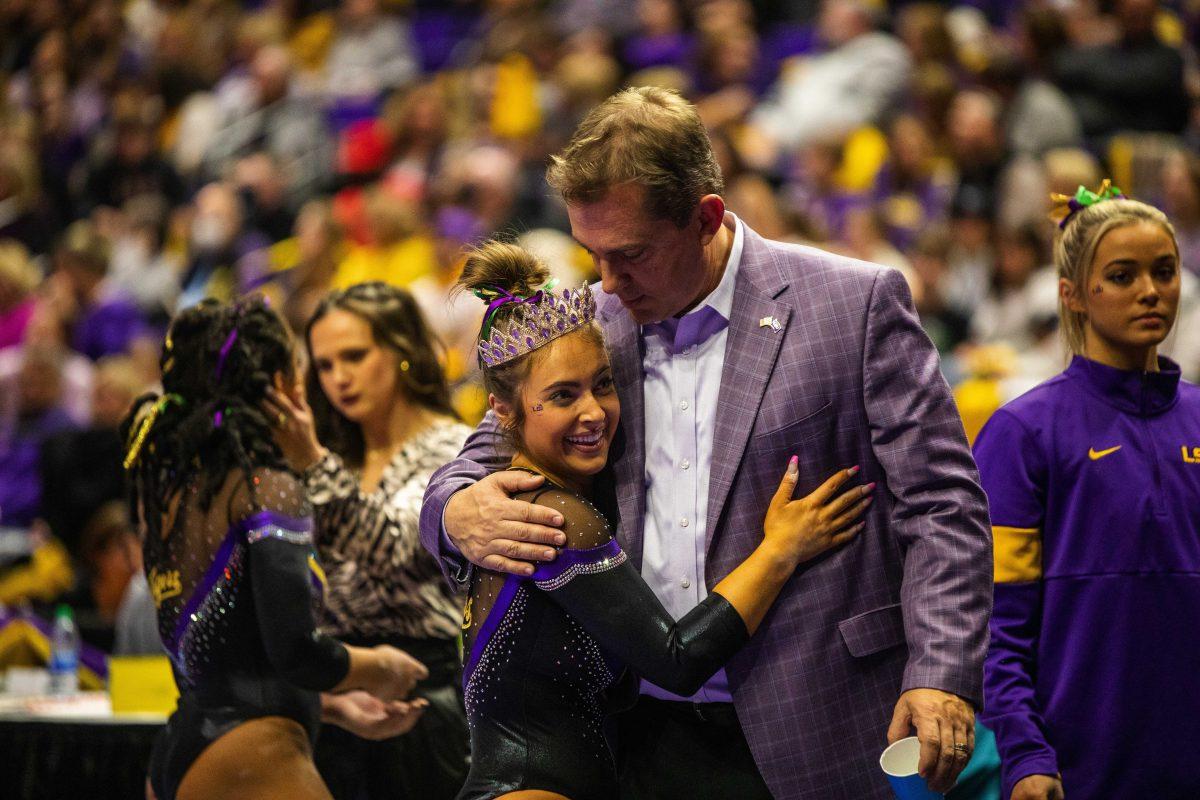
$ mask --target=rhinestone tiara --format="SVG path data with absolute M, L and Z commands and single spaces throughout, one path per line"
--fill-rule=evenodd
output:
M 485 367 L 496 367 L 520 357 L 562 336 L 588 324 L 595 318 L 595 297 L 586 283 L 575 289 L 566 289 L 559 293 L 544 289 L 527 298 L 515 296 L 505 292 L 492 301 L 488 318 L 503 305 L 515 304 L 515 309 L 504 318 L 491 324 L 489 332 L 485 321 L 485 338 L 481 336 L 478 345 L 479 358 Z

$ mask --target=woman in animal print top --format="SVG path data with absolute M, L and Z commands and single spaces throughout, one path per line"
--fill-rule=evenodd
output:
M 411 654 L 428 666 L 430 677 L 417 691 L 430 704 L 418 726 L 408 736 L 372 743 L 336 729 L 323 733 L 315 754 L 318 766 L 336 798 L 453 797 L 467 771 L 468 737 L 460 689 L 457 642 L 462 602 L 446 585 L 435 562 L 418 543 L 418 518 L 424 490 L 433 471 L 456 456 L 470 430 L 456 419 L 430 333 L 411 296 L 402 289 L 376 282 L 356 285 L 329 295 L 317 308 L 305 331 L 308 356 L 307 401 L 293 402 L 276 393 L 267 410 L 276 423 L 277 438 L 292 467 L 301 472 L 315 516 L 317 551 L 330 582 L 323 629 L 353 643 L 388 643 Z

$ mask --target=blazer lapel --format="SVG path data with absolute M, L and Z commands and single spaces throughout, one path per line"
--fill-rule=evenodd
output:
M 791 307 L 774 299 L 786 288 L 786 283 L 765 291 L 758 287 L 755 272 L 759 247 L 752 232 L 746 227 L 746 241 L 735 290 L 714 427 L 714 445 L 710 473 L 705 549 L 710 550 L 715 531 L 741 461 L 768 382 L 773 370 L 790 322 Z
M 643 370 L 638 327 L 615 298 L 610 298 L 606 315 L 601 314 L 613 371 L 613 375 L 621 405 L 621 419 L 614 447 L 612 464 L 617 506 L 620 518 L 617 536 L 620 543 L 639 570 L 641 565 L 643 522 L 645 510 L 645 471 Z

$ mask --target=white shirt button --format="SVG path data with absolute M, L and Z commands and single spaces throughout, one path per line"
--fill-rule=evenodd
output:
M 680 526 L 685 528 L 689 526 L 689 521 L 687 517 L 681 517 L 679 521 Z
M 681 470 L 688 470 L 690 466 L 690 461 L 687 459 L 683 459 L 680 464 Z
M 680 586 L 684 589 L 690 588 L 691 584 L 690 580 L 687 578 L 683 578 L 680 582 Z
M 684 400 L 680 402 L 679 406 L 681 410 L 685 410 L 685 411 L 689 408 L 689 404 L 688 401 Z

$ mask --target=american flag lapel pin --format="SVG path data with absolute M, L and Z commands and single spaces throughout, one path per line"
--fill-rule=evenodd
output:
M 759 327 L 768 327 L 775 331 L 781 330 L 781 324 L 777 318 L 773 316 L 767 316 L 759 319 Z

